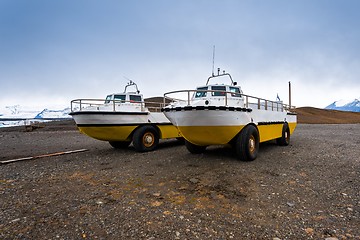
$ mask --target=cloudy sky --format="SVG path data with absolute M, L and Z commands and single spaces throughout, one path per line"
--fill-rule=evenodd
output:
M 104 98 L 108 93 L 122 92 L 128 78 L 136 82 L 145 97 L 161 96 L 167 91 L 193 88 L 204 84 L 212 69 L 212 50 L 216 45 L 215 66 L 225 70 L 241 85 L 244 93 L 274 100 L 278 94 L 283 101 L 288 101 L 288 80 L 292 83 L 293 98 L 292 103 L 297 106 L 324 107 L 339 99 L 354 99 L 360 97 L 360 0 L 230 0 L 219 1 L 211 0 L 103 0 L 63 0 L 59 1 L 35 0 L 0 0 L 0 106 L 15 105 L 68 106 L 73 98 Z

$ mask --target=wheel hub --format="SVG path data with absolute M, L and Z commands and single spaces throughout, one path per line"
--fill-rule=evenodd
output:
M 146 133 L 143 138 L 143 142 L 146 147 L 151 147 L 154 143 L 154 139 L 155 141 L 154 135 L 151 133 Z
M 251 153 L 255 152 L 256 148 L 256 141 L 254 136 L 252 135 L 249 139 L 249 150 Z
M 290 133 L 287 131 L 286 130 L 284 135 L 286 143 L 289 144 L 290 138 Z

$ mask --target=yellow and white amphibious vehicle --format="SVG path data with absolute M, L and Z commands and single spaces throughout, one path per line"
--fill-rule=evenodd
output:
M 208 79 L 206 85 L 199 87 L 195 90 L 185 90 L 169 92 L 164 94 L 164 99 L 172 99 L 171 103 L 162 109 L 166 116 L 179 130 L 181 134 L 185 139 L 185 144 L 189 152 L 194 153 L 203 153 L 208 145 L 224 145 L 231 144 L 235 150 L 236 155 L 240 160 L 247 161 L 254 160 L 257 156 L 259 147 L 259 143 L 275 139 L 278 144 L 284 146 L 288 145 L 290 140 L 290 136 L 293 132 L 297 123 L 297 117 L 295 113 L 291 112 L 291 100 L 288 105 L 284 104 L 280 101 L 272 101 L 243 94 L 241 89 L 233 80 L 230 74 L 223 72 L 221 75 L 219 68 L 217 75 L 212 74 Z M 230 80 L 231 84 L 209 84 L 209 80 L 219 79 L 223 79 Z M 290 83 L 289 84 L 289 98 L 291 98 Z
M 71 115 L 74 119 L 79 130 L 83 133 L 91 137 L 99 140 L 108 141 L 113 148 L 127 148 L 132 141 L 135 150 L 141 152 L 150 151 L 155 149 L 159 143 L 159 139 L 177 138 L 181 138 L 179 132 L 164 115 L 161 111 L 161 107 L 162 103 L 148 102 L 144 102 L 143 96 L 138 89 L 136 84 L 131 81 L 126 85 L 123 93 L 109 95 L 104 99 L 77 99 L 71 101 Z M 129 87 L 136 88 L 136 91 L 132 92 L 127 91 Z

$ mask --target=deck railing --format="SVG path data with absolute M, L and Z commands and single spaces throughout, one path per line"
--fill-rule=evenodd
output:
M 290 111 L 295 109 L 295 106 L 291 106 L 280 101 L 274 101 L 248 95 L 240 93 L 229 92 L 216 90 L 179 90 L 170 92 L 164 94 L 164 100 L 163 104 L 165 105 L 165 101 L 178 102 L 182 102 L 185 104 L 190 105 L 191 100 L 198 99 L 208 99 L 210 97 L 205 97 L 193 98 L 192 96 L 197 92 L 203 92 L 212 94 L 217 93 L 222 97 L 224 97 L 224 106 L 228 106 L 229 98 L 232 100 L 235 99 L 244 99 L 244 107 L 275 111 Z M 172 95 L 177 94 L 188 95 L 186 100 L 178 98 L 171 97 L 168 95 Z
M 146 107 L 150 112 L 161 112 L 161 108 L 165 105 L 161 102 L 139 101 L 134 101 L 116 100 L 94 99 L 76 99 L 71 101 L 71 112 L 77 111 L 81 111 L 85 110 L 90 107 L 95 107 L 95 109 L 90 109 L 93 110 L 100 110 L 98 111 L 104 110 L 104 109 L 100 107 L 112 106 L 111 111 L 115 112 L 118 111 L 117 107 L 124 105 L 130 106 L 134 104 L 136 104 L 140 107 L 141 111 L 146 111 Z

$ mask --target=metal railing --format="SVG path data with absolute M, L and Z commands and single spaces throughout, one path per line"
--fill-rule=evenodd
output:
M 176 91 L 168 92 L 164 94 L 164 99 L 163 106 L 166 100 L 170 100 L 170 102 L 183 102 L 189 106 L 191 101 L 197 99 L 208 99 L 214 97 L 224 97 L 224 106 L 228 106 L 229 98 L 234 99 L 244 99 L 244 107 L 248 108 L 250 107 L 254 107 L 258 109 L 268 110 L 275 111 L 290 111 L 295 109 L 295 106 L 291 106 L 282 102 L 277 101 L 273 101 L 262 98 L 252 96 L 240 93 L 231 92 L 215 90 L 180 90 Z M 211 94 L 216 93 L 220 93 L 221 96 L 209 96 L 196 98 L 192 97 L 196 92 L 206 92 L 204 93 L 210 92 Z M 168 95 L 177 94 L 180 93 L 187 93 L 187 100 L 176 98 L 172 98 Z
M 146 111 L 146 109 L 150 111 L 151 112 L 161 112 L 161 108 L 165 105 L 161 102 L 138 101 L 113 100 L 97 99 L 76 99 L 71 101 L 71 112 L 80 111 L 86 110 L 87 109 L 91 107 L 95 107 L 97 109 L 90 109 L 92 110 L 96 110 L 100 111 L 105 109 L 101 108 L 102 107 L 107 107 L 111 106 L 111 111 L 115 112 L 117 111 L 117 107 L 122 106 L 129 106 L 133 105 L 138 106 L 140 107 L 141 111 Z

